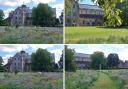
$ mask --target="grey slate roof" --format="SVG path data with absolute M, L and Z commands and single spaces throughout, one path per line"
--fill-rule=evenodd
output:
M 99 6 L 95 5 L 83 4 L 79 4 L 79 8 L 82 9 L 87 9 L 98 10 L 102 10 Z
M 79 53 L 75 53 L 75 57 L 90 57 L 90 54 Z

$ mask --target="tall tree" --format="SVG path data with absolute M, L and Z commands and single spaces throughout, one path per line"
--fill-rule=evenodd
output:
M 128 6 L 127 8 L 128 4 L 128 0 L 126 0 L 122 3 L 118 3 L 116 7 L 122 11 L 120 15 L 120 16 L 123 21 L 122 26 L 128 26 Z
M 96 51 L 98 52 L 95 52 L 92 54 L 91 55 L 90 59 L 91 57 L 91 68 L 96 69 L 101 69 L 99 68 L 104 69 L 106 68 L 106 59 L 103 52 Z
M 36 52 L 37 53 L 32 53 L 31 58 L 32 56 L 32 70 L 35 71 L 42 71 L 46 72 L 53 71 L 52 66 L 52 59 L 49 52 L 45 49 L 43 49 L 39 48 Z
M 119 60 L 118 54 L 109 54 L 107 58 L 107 64 L 109 68 L 115 68 L 116 67 L 117 68 L 120 61 Z
M 3 60 L 1 56 L 0 57 L 0 72 L 3 71 Z
M 38 3 L 38 6 L 33 8 L 32 13 L 32 17 L 33 25 L 40 26 L 53 26 L 55 21 L 53 17 L 53 14 L 52 9 L 48 4 L 44 4 L 40 3 L 39 5 Z
M 2 10 L 0 10 L 0 26 L 3 26 L 5 21 L 4 20 L 4 14 Z
M 65 47 L 65 70 L 68 71 L 76 71 L 76 66 L 74 60 L 75 60 L 74 56 L 75 52 L 74 49 L 71 49 L 66 46 Z

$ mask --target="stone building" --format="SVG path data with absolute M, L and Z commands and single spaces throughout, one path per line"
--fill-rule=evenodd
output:
M 75 54 L 75 61 L 77 69 L 88 69 L 91 61 L 90 56 L 90 54 L 76 53 Z
M 95 5 L 81 4 L 76 1 L 78 0 L 73 0 L 72 3 L 70 14 L 69 16 L 66 16 L 66 25 L 69 26 L 96 26 L 103 25 L 103 12 L 101 8 L 98 7 L 100 6 Z
M 6 18 L 6 23 L 7 21 L 8 25 L 15 26 L 17 25 L 22 26 L 31 26 L 32 24 L 32 9 L 31 9 L 25 5 L 23 5 L 17 8 L 13 11 L 12 10 L 9 14 L 9 16 L 10 17 Z M 53 13 L 53 17 L 56 17 L 56 8 L 52 8 Z
M 98 26 L 103 25 L 103 12 L 101 8 L 100 8 L 96 5 L 91 5 L 83 4 L 79 4 L 79 25 L 82 26 Z
M 128 61 L 123 61 L 125 62 L 120 62 L 118 66 L 118 68 L 127 69 L 128 69 Z
M 67 19 L 65 19 L 66 23 L 64 23 L 68 26 L 74 26 L 78 25 L 78 20 L 79 16 L 78 11 L 79 13 L 79 5 L 77 1 L 78 0 L 72 0 L 71 9 L 68 16 L 64 17 Z
M 21 52 L 17 52 L 14 56 L 9 58 L 8 61 L 9 62 L 5 65 L 5 69 L 9 72 L 19 71 L 22 72 L 30 72 L 31 70 L 31 55 L 30 55 L 24 51 L 19 51 Z M 55 62 L 55 56 L 56 55 L 52 54 L 51 55 L 52 60 L 53 58 L 52 63 Z

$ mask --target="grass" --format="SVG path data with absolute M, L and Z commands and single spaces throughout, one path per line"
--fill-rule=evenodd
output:
M 33 27 L 21 27 L 17 28 L 13 27 L 0 27 L 0 43 L 3 44 L 56 44 L 63 43 L 63 28 L 61 27 L 35 27 L 37 28 Z
M 112 79 L 106 74 L 102 73 L 100 73 L 100 75 L 98 79 L 94 84 L 94 85 L 89 88 L 90 89 L 119 89 Z
M 65 89 L 88 89 L 91 84 L 95 81 L 97 80 L 98 76 L 97 72 L 96 71 L 92 71 L 90 70 L 86 71 L 82 70 L 83 71 L 78 71 L 73 73 L 69 72 L 66 72 L 66 76 L 65 81 L 66 79 L 66 85 Z
M 51 72 L 53 73 L 41 73 L 43 74 L 39 73 L 19 73 L 16 75 L 12 73 L 9 73 L 9 74 L 5 76 L 4 73 L 0 73 L 0 89 L 63 89 L 63 74 L 61 73 L 55 73 Z
M 119 77 L 123 75 L 122 74 L 123 72 L 121 71 L 124 71 L 125 74 L 124 75 L 126 76 L 125 79 L 128 79 L 127 70 L 109 70 L 111 71 L 107 70 L 102 70 L 101 72 L 97 70 L 78 70 L 75 72 L 66 72 L 65 77 L 66 77 L 65 81 L 66 79 L 66 88 L 64 89 L 124 89 L 125 86 L 123 81 L 122 78 Z
M 72 44 L 79 43 L 79 44 L 92 43 L 92 44 L 95 43 L 116 43 L 120 44 L 124 43 L 128 43 L 128 29 L 126 28 L 110 28 L 94 27 L 65 27 L 65 43 L 70 44 L 68 43 Z

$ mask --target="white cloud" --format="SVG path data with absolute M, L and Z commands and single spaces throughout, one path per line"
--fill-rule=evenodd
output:
M 63 3 L 61 4 L 56 4 L 53 6 L 51 7 L 56 8 L 56 14 L 58 18 L 61 14 L 62 10 L 64 10 L 64 4 Z
M 46 3 L 55 2 L 57 0 L 31 0 L 37 4 L 40 3 Z
M 26 4 L 32 2 L 36 3 L 34 4 L 42 3 L 46 3 L 55 2 L 57 0 L 0 0 L 0 5 L 9 6 L 13 6 L 11 7 L 17 6 L 21 6 L 19 5 Z
M 3 64 L 5 64 L 3 65 L 7 64 L 8 60 L 8 58 L 12 57 L 14 55 L 8 54 L 2 57 L 4 62 Z
M 14 9 L 15 8 L 10 8 L 6 10 L 4 10 L 4 14 L 5 14 L 4 18 L 7 18 L 9 14 L 9 12 L 13 11 Z
M 35 44 L 33 45 L 29 45 L 29 47 L 30 47 L 35 51 L 39 48 L 46 49 L 50 47 L 54 47 L 54 45 L 46 44 L 48 45 L 44 44 L 46 45 L 42 44 Z
M 0 45 L 0 49 L 2 49 L 0 51 L 11 53 L 16 51 L 20 51 L 28 48 L 30 47 L 27 45 Z
M 55 62 L 57 63 L 59 61 L 62 54 L 62 50 L 61 49 L 58 49 L 54 50 L 50 51 L 50 52 L 55 54 Z

